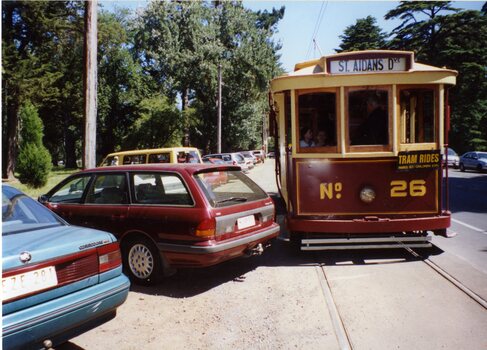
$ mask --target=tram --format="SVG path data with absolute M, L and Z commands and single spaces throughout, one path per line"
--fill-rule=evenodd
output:
M 416 62 L 412 51 L 368 50 L 335 54 L 296 64 L 293 72 L 271 80 L 270 103 L 270 130 L 275 137 L 276 173 L 278 187 L 286 207 L 286 225 L 292 241 L 299 242 L 302 250 L 326 250 L 376 248 L 430 247 L 431 233 L 445 236 L 450 223 L 450 213 L 448 209 L 447 167 L 443 166 L 442 157 L 447 154 L 449 120 L 448 89 L 455 85 L 457 72 Z

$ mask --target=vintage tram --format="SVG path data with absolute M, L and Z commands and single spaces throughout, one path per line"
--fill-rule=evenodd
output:
M 456 83 L 456 71 L 415 62 L 414 53 L 406 51 L 370 50 L 336 54 L 297 64 L 293 72 L 271 80 L 271 133 L 275 135 L 276 173 L 279 190 L 286 206 L 286 225 L 293 241 L 300 242 L 301 250 L 419 247 L 430 247 L 431 233 L 445 235 L 450 224 L 450 214 L 448 210 L 447 173 L 442 161 L 446 149 L 449 122 L 448 89 Z

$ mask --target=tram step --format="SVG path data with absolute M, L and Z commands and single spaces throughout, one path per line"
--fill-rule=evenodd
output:
M 412 248 L 428 248 L 432 247 L 431 240 L 431 236 L 402 237 L 379 237 L 357 238 L 326 238 L 304 239 L 301 240 L 301 250 L 305 251 L 320 250 L 335 250 L 358 249 L 371 249 L 394 248 L 403 248 L 407 247 Z

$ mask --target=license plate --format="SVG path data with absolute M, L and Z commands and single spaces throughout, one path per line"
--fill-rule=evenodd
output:
M 5 301 L 24 295 L 49 288 L 57 285 L 58 281 L 54 265 L 47 267 L 27 272 L 4 278 L 2 277 L 3 301 Z
M 254 215 L 250 215 L 248 216 L 247 216 L 240 218 L 237 219 L 237 225 L 238 229 L 242 229 L 250 227 L 255 225 L 255 220 Z

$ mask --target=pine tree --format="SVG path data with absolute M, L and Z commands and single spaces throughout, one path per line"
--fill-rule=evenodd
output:
M 342 42 L 339 49 L 335 49 L 337 53 L 343 52 L 364 50 L 383 49 L 386 47 L 386 41 L 387 35 L 376 24 L 376 19 L 371 16 L 365 17 L 367 18 L 357 20 L 355 25 L 351 25 L 346 28 L 343 35 L 340 35 Z
M 35 188 L 41 187 L 46 184 L 52 166 L 51 161 L 51 157 L 48 151 L 42 143 L 43 133 L 43 124 L 38 115 L 37 110 L 29 100 L 21 108 L 20 115 L 22 126 L 20 134 L 20 149 L 16 171 L 17 170 L 19 174 L 19 180 L 23 183 L 27 184 Z

